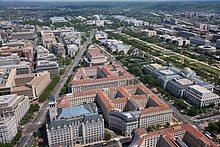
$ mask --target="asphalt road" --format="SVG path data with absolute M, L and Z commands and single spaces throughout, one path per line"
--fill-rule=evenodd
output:
M 28 143 L 33 134 L 34 131 L 35 133 L 38 129 L 38 127 L 39 129 L 44 121 L 45 121 L 46 117 L 45 118 L 48 108 L 48 102 L 47 100 L 41 108 L 34 120 L 33 120 L 29 126 L 27 126 L 17 146 L 18 147 L 27 147 L 25 146 L 29 147 L 29 145 L 26 145 L 31 143 Z
M 36 132 L 41 126 L 46 119 L 46 115 L 48 108 L 48 101 L 46 101 L 41 108 L 34 120 L 33 120 L 29 126 L 26 126 L 25 130 L 17 146 L 18 147 L 30 147 L 33 139 L 33 132 Z M 79 52 L 75 58 L 72 62 L 69 68 L 68 69 L 62 77 L 59 83 L 55 87 L 53 92 L 56 99 L 60 98 L 59 97 L 60 90 L 61 90 L 66 82 L 67 78 L 73 73 L 74 66 L 75 68 L 79 63 L 86 50 L 87 45 L 91 44 L 92 43 L 92 39 L 95 33 L 95 30 L 93 30 L 90 35 L 90 36 L 87 40 L 82 46 Z
M 93 30 L 90 34 L 89 38 L 86 41 L 82 46 L 80 50 L 73 61 L 72 62 L 70 66 L 67 70 L 64 75 L 61 79 L 59 83 L 59 85 L 58 83 L 54 89 L 53 93 L 55 98 L 57 99 L 55 100 L 58 100 L 60 91 L 62 89 L 68 78 L 73 72 L 73 70 L 79 63 L 82 58 L 82 57 L 84 54 L 88 45 L 92 43 L 92 39 L 95 33 L 95 30 Z

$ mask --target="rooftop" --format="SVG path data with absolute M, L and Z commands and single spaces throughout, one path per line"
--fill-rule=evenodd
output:
M 116 64 L 113 65 L 111 64 L 107 65 L 99 66 L 86 67 L 78 69 L 74 74 L 70 82 L 71 85 L 83 84 L 90 83 L 94 83 L 102 81 L 107 81 L 119 79 L 128 78 L 132 78 L 134 77 L 130 74 L 124 69 L 120 66 Z M 103 74 L 98 74 L 101 72 Z

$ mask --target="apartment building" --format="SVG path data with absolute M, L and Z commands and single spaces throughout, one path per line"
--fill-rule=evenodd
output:
M 194 147 L 217 147 L 217 145 L 210 140 L 193 126 L 189 123 L 185 123 L 187 124 L 178 125 L 167 128 L 162 129 L 151 132 L 146 132 L 144 129 L 140 128 L 137 129 L 132 132 L 132 141 L 129 147 L 181 147 L 179 146 L 185 147 L 189 147 L 187 146 Z
M 110 64 L 108 65 L 96 66 L 80 68 L 78 69 L 77 70 L 72 77 L 68 86 L 69 92 L 71 93 L 97 89 L 109 88 L 112 87 L 129 85 L 134 83 L 134 77 L 124 69 L 118 65 L 116 64 Z

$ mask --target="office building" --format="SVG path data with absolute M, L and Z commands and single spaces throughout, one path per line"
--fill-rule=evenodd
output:
M 1 115 L 0 120 L 0 143 L 10 143 L 16 135 L 18 131 L 17 128 L 15 116 L 11 115 L 13 116 L 2 117 Z
M 186 39 L 179 37 L 172 36 L 168 35 L 158 35 L 157 38 L 158 40 L 163 41 L 165 42 L 174 44 L 178 46 L 184 46 L 190 44 L 190 41 Z
M 37 73 L 38 72 L 48 71 L 51 75 L 58 75 L 60 74 L 58 64 L 56 61 L 49 61 L 43 60 L 41 61 L 37 61 L 36 66 Z
M 16 124 L 18 125 L 21 120 L 27 112 L 29 109 L 30 105 L 28 96 L 13 94 L 9 95 L 6 95 L 0 96 L 0 109 L 1 115 L 3 115 L 5 117 L 15 116 Z
M 191 44 L 202 45 L 206 45 L 204 44 L 209 45 L 210 45 L 210 41 L 207 40 L 199 37 L 189 37 L 190 42 Z
M 142 33 L 143 34 L 147 37 L 153 37 L 157 35 L 157 32 L 154 30 L 148 30 L 146 29 L 141 31 Z
M 172 116 L 172 110 L 154 94 L 142 84 L 135 85 L 121 86 L 109 88 L 105 88 L 98 90 L 92 90 L 79 92 L 71 93 L 64 95 L 61 99 L 57 104 L 58 107 L 64 107 L 75 106 L 80 104 L 84 102 L 96 102 L 99 107 L 101 108 L 103 116 L 105 119 L 109 128 L 114 131 L 118 132 L 125 136 L 130 136 L 133 129 L 140 127 L 146 127 L 159 124 L 164 125 L 171 122 Z
M 60 23 L 64 22 L 64 23 L 68 21 L 63 17 L 51 17 L 50 19 L 53 25 L 55 23 Z
M 217 39 L 216 42 L 216 49 L 218 49 L 219 51 L 220 47 L 220 39 Z
M 20 95 L 24 94 L 22 95 L 28 96 L 30 100 L 34 100 L 38 98 L 42 93 L 48 85 L 50 82 L 50 73 L 48 71 L 45 71 L 38 73 L 24 74 L 16 75 L 15 80 L 15 84 L 16 86 L 12 88 L 11 93 L 15 93 Z
M 145 73 L 150 74 L 155 78 L 159 80 L 161 86 L 171 93 L 172 94 L 177 97 L 182 97 L 189 101 L 193 104 L 197 105 L 197 104 L 201 105 L 200 103 L 192 101 L 194 100 L 191 101 L 186 93 L 188 88 L 195 85 L 200 85 L 198 86 L 202 87 L 211 93 L 212 93 L 211 95 L 214 96 L 214 95 L 216 96 L 212 98 L 214 99 L 209 101 L 203 100 L 208 104 L 201 104 L 205 106 L 214 102 L 217 106 L 219 100 L 218 99 L 218 98 L 213 92 L 214 87 L 215 86 L 197 77 L 195 72 L 190 69 L 190 68 L 178 69 L 174 67 L 161 66 L 161 65 L 156 64 L 152 64 L 148 65 L 145 65 L 143 69 Z M 199 98 L 199 96 L 196 97 Z M 202 99 L 201 102 L 202 103 Z
M 139 128 L 132 132 L 132 143 L 128 146 L 131 147 L 181 147 L 209 147 L 217 147 L 217 145 L 210 140 L 204 135 L 199 131 L 197 130 L 195 126 L 194 126 L 189 123 L 185 123 L 187 124 L 178 125 L 167 128 L 162 129 L 151 132 L 146 132 L 143 128 Z
M 65 53 L 65 51 L 64 47 L 62 43 L 54 43 L 56 44 L 51 44 L 51 50 L 53 54 L 58 55 L 62 57 Z
M 193 86 L 189 86 L 186 91 L 186 95 L 185 96 L 186 100 L 190 101 L 190 103 L 191 103 L 198 106 L 202 107 L 207 106 L 211 104 L 218 105 L 220 102 L 220 97 L 219 95 L 212 92 L 201 86 L 197 85 L 191 85 Z
M 87 66 L 97 66 L 106 64 L 108 61 L 106 56 L 102 54 L 100 49 L 97 47 L 91 48 L 89 47 L 86 52 L 84 59 L 84 65 Z
M 62 146 L 71 146 L 71 147 L 76 145 L 81 146 L 84 144 L 100 141 L 104 139 L 104 119 L 98 114 L 96 105 L 93 103 L 87 103 L 77 106 L 65 108 L 56 108 L 55 103 L 56 102 L 51 102 L 49 103 L 50 107 L 49 111 L 50 115 L 50 121 L 48 125 L 46 126 L 47 128 L 47 134 L 48 142 L 50 147 Z
M 78 92 L 82 91 L 98 89 L 114 87 L 118 86 L 122 86 L 129 85 L 134 83 L 134 77 L 130 74 L 124 69 L 118 65 L 116 64 L 110 64 L 108 65 L 98 66 L 86 67 L 77 69 L 69 83 L 68 87 L 69 91 L 70 92 L 75 93 L 73 92 Z

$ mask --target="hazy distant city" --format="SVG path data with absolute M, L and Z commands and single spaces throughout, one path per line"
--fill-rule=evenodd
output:
M 98 147 L 106 146 L 111 147 L 218 147 L 220 143 L 220 8 L 220 1 L 191 0 L 131 1 L 88 0 L 82 1 L 65 0 L 61 1 L 51 0 L 0 0 L 0 143 L 0 147 Z

